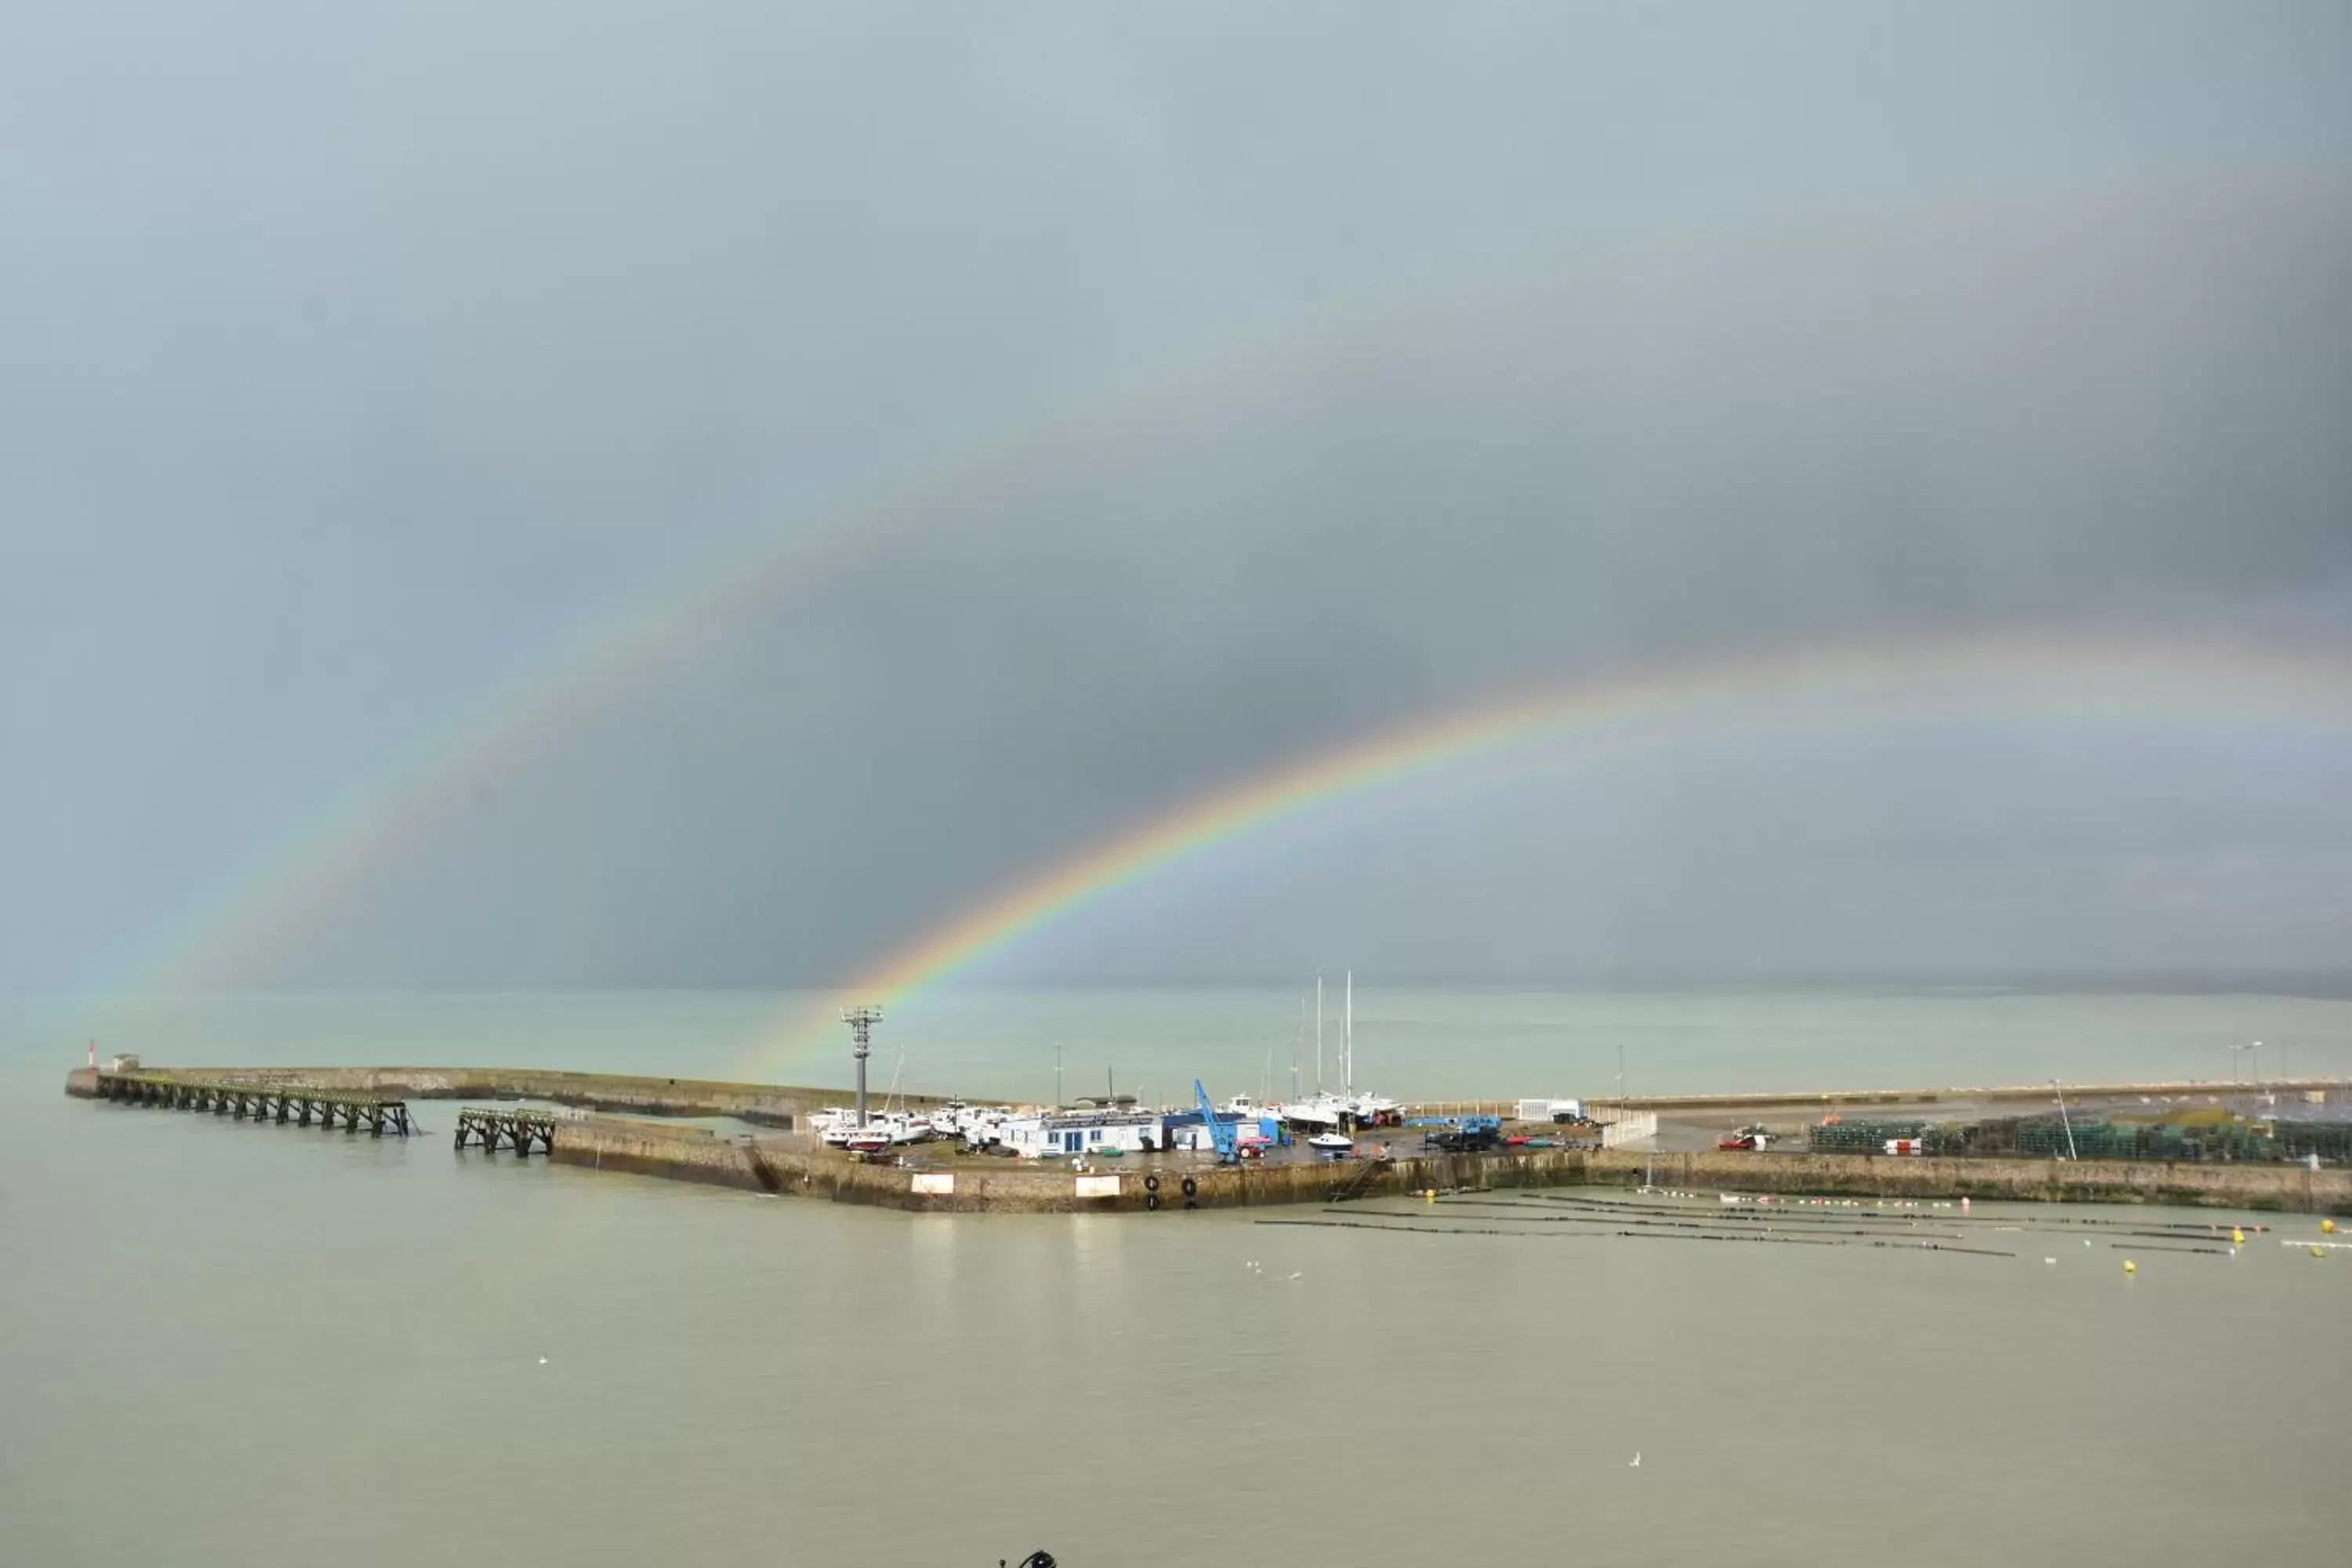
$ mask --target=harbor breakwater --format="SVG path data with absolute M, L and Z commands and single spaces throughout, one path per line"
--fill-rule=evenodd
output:
M 958 1212 L 1111 1212 L 1246 1206 L 1325 1202 L 1362 1181 L 1360 1195 L 1509 1184 L 1559 1184 L 1581 1180 L 1577 1151 L 1544 1150 L 1509 1157 L 1429 1153 L 1382 1163 L 1291 1161 L 1223 1166 L 1208 1163 L 1100 1162 L 1083 1173 L 1063 1165 L 988 1159 L 922 1160 L 919 1152 L 907 1165 L 862 1162 L 831 1150 L 762 1139 L 729 1139 L 698 1129 L 593 1116 L 565 1123 L 558 1130 L 552 1156 L 557 1163 L 759 1191 L 915 1210 Z
M 593 1116 L 561 1128 L 552 1155 L 558 1163 L 760 1191 L 912 1210 L 955 1212 L 1137 1212 L 1306 1204 L 1465 1190 L 1594 1184 L 1815 1196 L 2151 1204 L 2352 1215 L 2352 1171 L 2282 1165 L 1977 1160 L 1713 1152 L 1655 1156 L 1623 1151 L 1533 1150 L 1486 1154 L 1412 1153 L 1387 1161 L 1112 1168 L 1108 1161 L 1081 1174 L 1062 1166 L 962 1160 L 901 1165 L 861 1163 L 832 1152 L 716 1137 L 701 1131 Z
M 1517 1149 L 1480 1154 L 1408 1151 L 1387 1162 L 1267 1162 L 1229 1166 L 1161 1159 L 1143 1164 L 1110 1161 L 1082 1173 L 1062 1165 L 913 1154 L 908 1164 L 865 1163 L 802 1140 L 720 1136 L 705 1130 L 608 1114 L 565 1120 L 552 1141 L 557 1163 L 763 1192 L 914 1210 L 964 1212 L 1113 1212 L 1290 1205 L 1471 1189 L 1592 1184 L 1818 1196 L 2153 1204 L 2352 1215 L 2352 1169 L 2254 1163 L 1925 1157 L 1719 1151 L 1669 1153 L 1561 1149 Z M 747 1122 L 790 1128 L 811 1109 L 844 1100 L 842 1090 L 539 1070 L 451 1068 L 183 1069 L 188 1078 L 412 1098 L 533 1100 L 639 1117 L 729 1115 Z M 68 1075 L 68 1093 L 95 1096 L 98 1074 L 83 1068 Z

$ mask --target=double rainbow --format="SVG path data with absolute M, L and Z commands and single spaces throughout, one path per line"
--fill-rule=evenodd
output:
M 2352 650 L 2268 647 L 2222 640 L 2011 633 L 1983 638 L 1876 642 L 1646 669 L 1624 676 L 1512 694 L 1480 705 L 1429 715 L 1246 778 L 1111 836 L 974 906 L 868 969 L 842 996 L 858 1001 L 899 1001 L 960 973 L 1103 898 L 1196 856 L 1355 796 L 1540 738 L 1570 736 L 1591 757 L 1716 717 L 1743 719 L 1760 703 L 1833 715 L 1839 722 L 1874 723 L 1928 706 L 1932 717 L 2051 717 L 2084 721 L 2154 719 L 2187 722 L 2284 721 L 2352 729 Z M 761 1047 L 764 1061 L 819 1051 L 834 1033 L 829 1007 L 791 1016 Z

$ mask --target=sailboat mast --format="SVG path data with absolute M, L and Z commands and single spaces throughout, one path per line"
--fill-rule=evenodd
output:
M 1295 1102 L 1299 1099 L 1300 1086 L 1299 1048 L 1306 1026 L 1306 996 L 1302 990 L 1297 1026 L 1291 1043 L 1290 1062 L 1290 1074 L 1292 1080 L 1291 1100 Z
M 1322 977 L 1318 974 L 1316 986 L 1315 1062 L 1318 1090 L 1318 1095 L 1323 1092 L 1322 1062 L 1323 984 Z
M 1352 1006 L 1352 970 L 1346 973 L 1343 1034 L 1343 1058 L 1344 1091 L 1349 1099 L 1353 1099 Z

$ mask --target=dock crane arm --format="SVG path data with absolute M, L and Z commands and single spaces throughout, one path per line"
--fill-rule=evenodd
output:
M 1197 1103 L 1212 1138 L 1217 1160 L 1220 1164 L 1237 1163 L 1239 1159 L 1237 1129 L 1220 1121 L 1201 1081 L 1196 1079 L 1194 1086 Z

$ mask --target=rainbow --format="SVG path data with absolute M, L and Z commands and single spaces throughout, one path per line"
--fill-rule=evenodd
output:
M 691 657 L 709 628 L 816 585 L 881 547 L 991 495 L 1052 474 L 1076 456 L 1113 449 L 1311 373 L 1334 345 L 1403 341 L 1447 311 L 1451 296 L 1412 285 L 1336 293 L 1316 307 L 1255 320 L 1239 331 L 1033 407 L 961 447 L 940 452 L 779 532 L 767 533 L 667 585 L 631 614 L 554 647 L 519 676 L 405 749 L 406 762 L 347 795 L 167 925 L 121 978 L 147 990 L 205 989 L 247 983 L 302 940 L 305 930 L 439 825 L 457 818 L 484 790 Z M 1550 286 L 1547 268 L 1523 258 L 1516 269 L 1462 293 L 1490 304 L 1500 289 Z
M 1076 452 L 1101 449 L 1232 399 L 1244 384 L 1275 384 L 1328 336 L 1362 336 L 1379 315 L 1360 298 L 1244 337 L 1235 352 L 1181 358 L 1109 390 L 1098 388 L 1016 420 L 870 493 L 845 500 L 793 529 L 770 535 L 677 580 L 625 619 L 601 624 L 534 662 L 528 671 L 407 749 L 408 763 L 344 797 L 167 927 L 129 974 L 149 989 L 230 986 L 260 973 L 271 959 L 299 942 L 303 930 L 439 825 L 458 817 L 479 793 L 693 656 L 705 630 L 821 584 L 879 547 L 986 495 L 1049 473 Z
M 1103 450 L 1328 368 L 1332 353 L 1448 329 L 1461 310 L 1490 310 L 1517 291 L 1558 289 L 1562 259 L 1607 254 L 1622 264 L 1694 237 L 1748 243 L 1782 228 L 1799 234 L 1843 213 L 1752 212 L 1655 223 L 1609 241 L 1575 227 L 1479 272 L 1390 281 L 1329 296 L 1317 308 L 1255 318 L 1234 332 L 1143 366 L 1119 366 L 1108 382 L 1034 406 L 957 448 L 933 452 L 910 471 L 884 477 L 873 489 L 842 497 L 795 526 L 762 536 L 667 584 L 633 613 L 551 648 L 509 682 L 405 747 L 397 764 L 374 774 L 173 919 L 118 973 L 94 979 L 162 990 L 233 985 L 258 977 L 330 910 L 440 825 L 458 818 L 480 793 L 693 655 L 706 628 L 817 584 L 874 548 L 969 506 L 973 498 L 1050 474 L 1074 455 Z M 1867 215 L 1864 221 L 1899 234 L 1934 209 L 1894 206 Z M 2053 190 L 2021 210 L 2058 218 L 2079 209 L 2078 193 Z
M 2352 727 L 2352 648 L 2277 648 L 2216 640 L 2011 633 L 1992 637 L 1863 644 L 1680 665 L 1510 694 L 1477 705 L 1419 718 L 1230 784 L 1106 838 L 976 905 L 870 968 L 843 995 L 859 1001 L 900 1001 L 968 969 L 1099 900 L 1196 856 L 1348 799 L 1542 737 L 1576 736 L 1594 757 L 1712 721 L 1758 722 L 1758 709 L 1800 700 L 1806 714 L 1837 722 L 1885 722 L 1892 716 L 2056 716 L 2087 721 L 2291 721 Z M 812 1054 L 832 1043 L 831 1007 L 798 1014 L 762 1047 L 763 1056 Z M 2003 683 L 2002 700 L 1986 705 L 1985 682 Z

